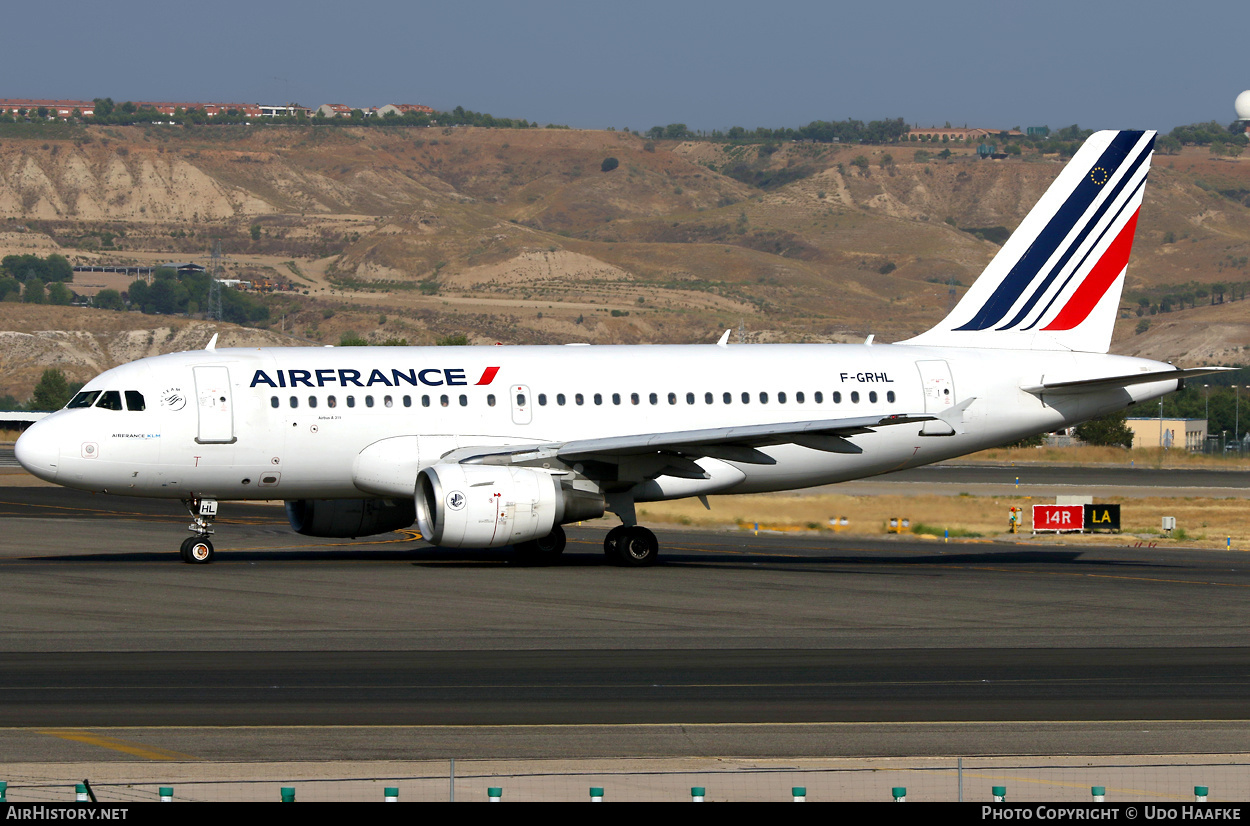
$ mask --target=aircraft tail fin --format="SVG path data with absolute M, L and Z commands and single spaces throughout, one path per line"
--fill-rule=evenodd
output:
M 1152 131 L 1102 131 L 1090 136 L 949 315 L 934 328 L 902 344 L 1003 349 L 1058 350 L 1105 353 L 1109 348 L 1156 134 Z

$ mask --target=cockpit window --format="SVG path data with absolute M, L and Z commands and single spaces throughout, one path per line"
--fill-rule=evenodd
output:
M 67 409 L 78 408 L 85 408 L 93 406 L 101 392 L 97 390 L 95 391 L 82 391 L 76 394 L 66 406 Z
M 103 391 L 99 400 L 96 405 L 101 408 L 112 410 L 123 410 L 121 395 L 119 391 L 112 390 L 110 391 Z
M 145 411 L 145 400 L 143 394 L 137 391 L 129 390 L 124 391 L 127 409 L 131 411 Z

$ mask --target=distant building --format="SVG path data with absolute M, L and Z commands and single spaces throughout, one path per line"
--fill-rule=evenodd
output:
M 926 136 L 929 141 L 941 141 L 945 138 L 948 142 L 979 143 L 985 142 L 989 138 L 996 138 L 1004 134 L 1010 137 L 1018 137 L 1024 134 L 1017 130 L 999 130 L 979 128 L 958 128 L 950 127 L 942 128 L 933 127 L 929 128 L 914 128 L 909 130 L 907 139 L 911 140 L 913 135 L 918 140 Z
M 1161 446 L 1171 449 L 1180 449 L 1196 452 L 1202 451 L 1207 437 L 1207 420 L 1203 419 L 1154 418 L 1126 418 L 1126 424 L 1134 433 L 1133 448 L 1157 448 Z
M 316 113 L 326 118 L 343 117 L 351 117 L 352 107 L 342 104 L 323 104 L 318 108 Z
M 313 110 L 295 103 L 289 103 L 284 105 L 270 105 L 260 104 L 258 107 L 262 117 L 294 117 L 302 114 L 306 117 L 313 115 Z
M 387 104 L 377 109 L 378 116 L 384 116 L 390 113 L 402 116 L 410 112 L 418 114 L 434 114 L 435 110 L 428 106 L 413 104 Z

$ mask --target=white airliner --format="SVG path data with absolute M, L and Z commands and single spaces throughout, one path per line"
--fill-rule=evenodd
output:
M 1081 422 L 1178 390 L 1185 377 L 1215 372 L 1107 354 L 1155 138 L 1154 132 L 1108 130 L 1090 137 L 947 318 L 917 338 L 894 344 L 726 346 L 726 342 L 684 346 L 580 346 L 213 349 L 148 358 L 107 371 L 88 383 L 65 408 L 30 427 L 15 446 L 19 463 L 39 478 L 87 491 L 184 500 L 195 520 L 180 552 L 187 563 L 212 561 L 211 524 L 220 500 L 285 499 L 292 529 L 316 537 L 358 537 L 418 526 L 425 540 L 444 547 L 491 548 L 509 545 L 538 558 L 555 557 L 566 544 L 561 525 L 614 512 L 623 523 L 606 534 L 605 553 L 617 564 L 641 566 L 657 560 L 657 537 L 636 522 L 635 503 L 695 496 L 786 490 L 849 480 L 930 463 Z

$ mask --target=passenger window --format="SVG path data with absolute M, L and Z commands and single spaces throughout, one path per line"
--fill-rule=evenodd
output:
M 584 398 L 583 394 L 579 393 L 575 395 L 575 404 L 581 407 L 584 403 Z
M 853 404 L 858 404 L 860 399 L 858 391 L 852 391 L 850 395 L 850 399 Z
M 556 399 L 558 406 L 564 406 L 566 403 L 566 399 L 565 395 L 561 393 L 562 394 L 557 394 Z
M 459 395 L 458 399 L 460 406 L 464 407 L 468 405 L 467 396 L 462 394 L 463 395 Z
M 145 399 L 141 392 L 130 390 L 124 391 L 127 409 L 131 411 L 145 411 Z
M 655 405 L 658 403 L 658 397 L 656 393 L 649 393 L 649 400 L 650 404 Z
M 271 408 L 278 408 L 280 403 L 279 399 L 276 395 L 271 398 Z
M 442 407 L 449 407 L 449 397 L 446 395 L 441 395 L 439 400 Z
M 539 406 L 546 406 L 547 402 L 547 396 L 541 392 L 537 397 Z
M 298 400 L 296 396 L 291 396 L 289 400 L 290 406 L 292 408 L 298 408 Z
M 355 400 L 354 396 L 350 395 L 345 398 L 347 408 L 355 408 Z
M 630 393 L 631 403 L 634 405 L 638 405 L 640 402 L 640 398 L 638 393 Z
M 621 405 L 621 398 L 619 393 L 612 393 L 612 401 L 614 405 Z
M 814 401 L 817 403 L 823 403 L 823 393 L 820 391 L 814 391 Z
M 371 394 L 365 397 L 365 406 L 368 408 L 372 408 L 374 405 L 374 399 Z
M 93 406 L 101 391 L 84 391 L 76 394 L 70 402 L 66 405 L 67 409 L 74 408 L 87 408 Z
M 763 404 L 767 404 L 769 400 L 768 392 L 764 392 L 760 391 L 759 396 L 760 402 Z
M 695 394 L 689 391 L 686 395 L 686 401 L 688 405 L 694 405 L 696 402 Z
M 709 405 L 713 404 L 714 400 L 714 395 L 710 392 L 705 392 L 705 404 Z
M 732 394 L 726 391 L 723 395 L 723 403 L 729 405 L 732 401 Z
M 840 404 L 842 400 L 841 393 L 835 390 L 832 394 L 832 401 L 836 404 Z
M 796 391 L 795 397 L 796 403 L 801 404 L 805 403 L 805 394 L 801 391 Z M 784 401 L 784 398 L 781 400 Z M 784 394 L 781 395 L 784 396 Z
M 99 408 L 111 410 L 123 410 L 122 406 L 121 395 L 119 391 L 104 391 L 96 405 Z
M 496 397 L 492 394 L 488 394 L 487 399 L 487 403 L 490 408 L 496 406 Z
M 527 403 L 526 395 L 522 393 L 518 393 L 516 396 L 516 403 L 517 407 L 525 407 Z
M 426 408 L 430 407 L 430 396 L 424 394 L 421 398 L 421 405 Z
M 887 391 L 887 402 L 891 403 L 895 403 L 896 397 L 894 391 Z
M 743 404 L 749 404 L 750 400 L 750 396 L 749 393 L 745 391 L 741 393 L 741 399 Z
M 383 400 L 384 406 L 388 408 L 393 407 L 393 400 L 391 396 L 386 395 Z
M 336 396 L 330 395 L 327 399 L 327 407 L 333 408 L 337 406 L 337 401 Z
M 602 405 L 602 395 L 597 393 L 593 395 L 593 400 L 595 405 Z
M 308 406 L 311 408 L 317 408 L 317 398 L 314 396 L 308 396 Z
M 403 398 L 403 406 L 406 408 L 410 408 L 412 405 L 412 397 L 406 394 Z
M 786 392 L 778 392 L 777 397 L 778 403 L 782 404 L 786 403 Z
M 876 403 L 878 400 L 878 395 L 876 391 L 870 391 L 869 396 L 869 403 Z

